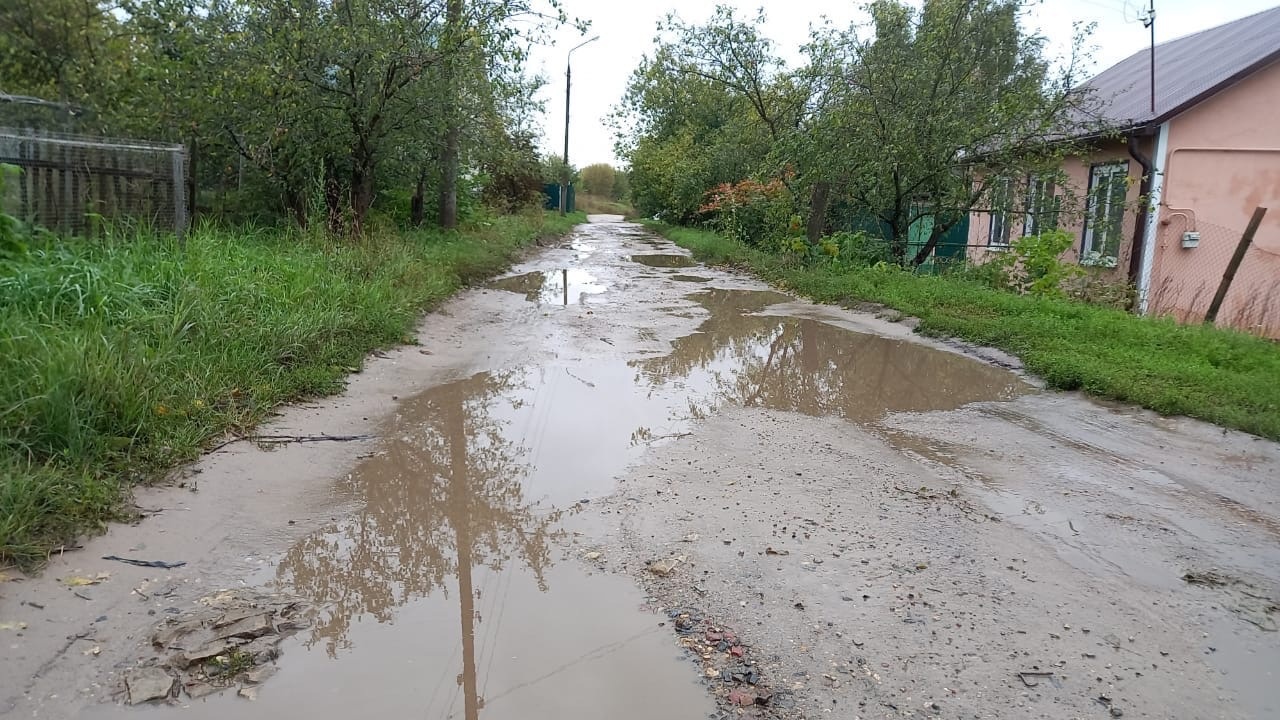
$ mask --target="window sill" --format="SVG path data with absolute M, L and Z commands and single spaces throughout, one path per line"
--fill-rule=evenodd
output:
M 990 252 L 997 252 L 1001 253 L 1006 252 L 1010 250 L 1010 245 L 985 245 L 985 251 Z

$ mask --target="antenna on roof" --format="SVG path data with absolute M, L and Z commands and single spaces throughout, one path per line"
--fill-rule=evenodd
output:
M 1153 117 L 1155 113 L 1155 99 L 1156 95 L 1155 82 L 1155 15 L 1154 0 L 1150 1 L 1147 17 L 1143 19 L 1144 27 L 1150 28 L 1150 109 Z

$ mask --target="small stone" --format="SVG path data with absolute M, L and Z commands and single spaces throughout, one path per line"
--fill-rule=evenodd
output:
M 597 560 L 601 557 L 601 553 L 596 551 L 585 553 L 584 558 L 589 561 L 593 561 Z
M 223 654 L 236 645 L 226 640 L 219 640 L 201 647 L 195 650 L 187 651 L 174 658 L 174 664 L 181 669 Z
M 145 667 L 134 669 L 126 674 L 125 681 L 129 705 L 135 705 L 152 700 L 164 699 L 170 696 L 176 681 L 168 672 L 158 667 Z
M 708 678 L 719 678 L 721 674 L 719 670 L 713 667 L 707 667 L 704 671 L 704 675 Z
M 220 688 L 208 683 L 198 682 L 193 682 L 186 685 L 184 689 L 189 697 L 193 699 L 199 699 L 217 692 Z
M 257 698 L 258 688 L 253 686 L 246 686 L 240 688 L 238 692 L 239 696 L 251 701 L 255 701 Z
M 241 618 L 223 627 L 217 631 L 215 639 L 222 640 L 233 638 L 254 639 L 275 631 L 272 622 L 272 614 L 268 612 L 259 612 L 252 615 Z
M 1110 715 L 1113 717 L 1122 717 L 1124 714 L 1122 710 L 1119 707 L 1113 706 L 1110 709 Z
M 244 677 L 247 682 L 255 684 L 261 684 L 277 673 L 278 667 L 273 664 L 264 664 L 255 667 L 244 674 Z

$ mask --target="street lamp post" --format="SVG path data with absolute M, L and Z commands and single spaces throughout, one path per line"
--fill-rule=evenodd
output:
M 568 204 L 568 190 L 570 182 L 569 147 L 570 103 L 571 85 L 571 59 L 573 52 L 586 45 L 599 39 L 598 35 L 583 42 L 571 49 L 568 53 L 566 61 L 566 87 L 565 110 L 565 133 L 562 175 L 562 182 L 560 188 L 559 212 L 561 216 L 566 215 Z

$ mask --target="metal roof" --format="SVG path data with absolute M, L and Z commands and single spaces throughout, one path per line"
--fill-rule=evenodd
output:
M 1244 18 L 1155 46 L 1155 109 L 1151 108 L 1150 49 L 1144 49 L 1100 73 L 1082 86 L 1102 105 L 1101 114 L 1109 124 L 1130 127 L 1157 124 L 1181 112 L 1227 86 L 1280 59 L 1280 6 Z

